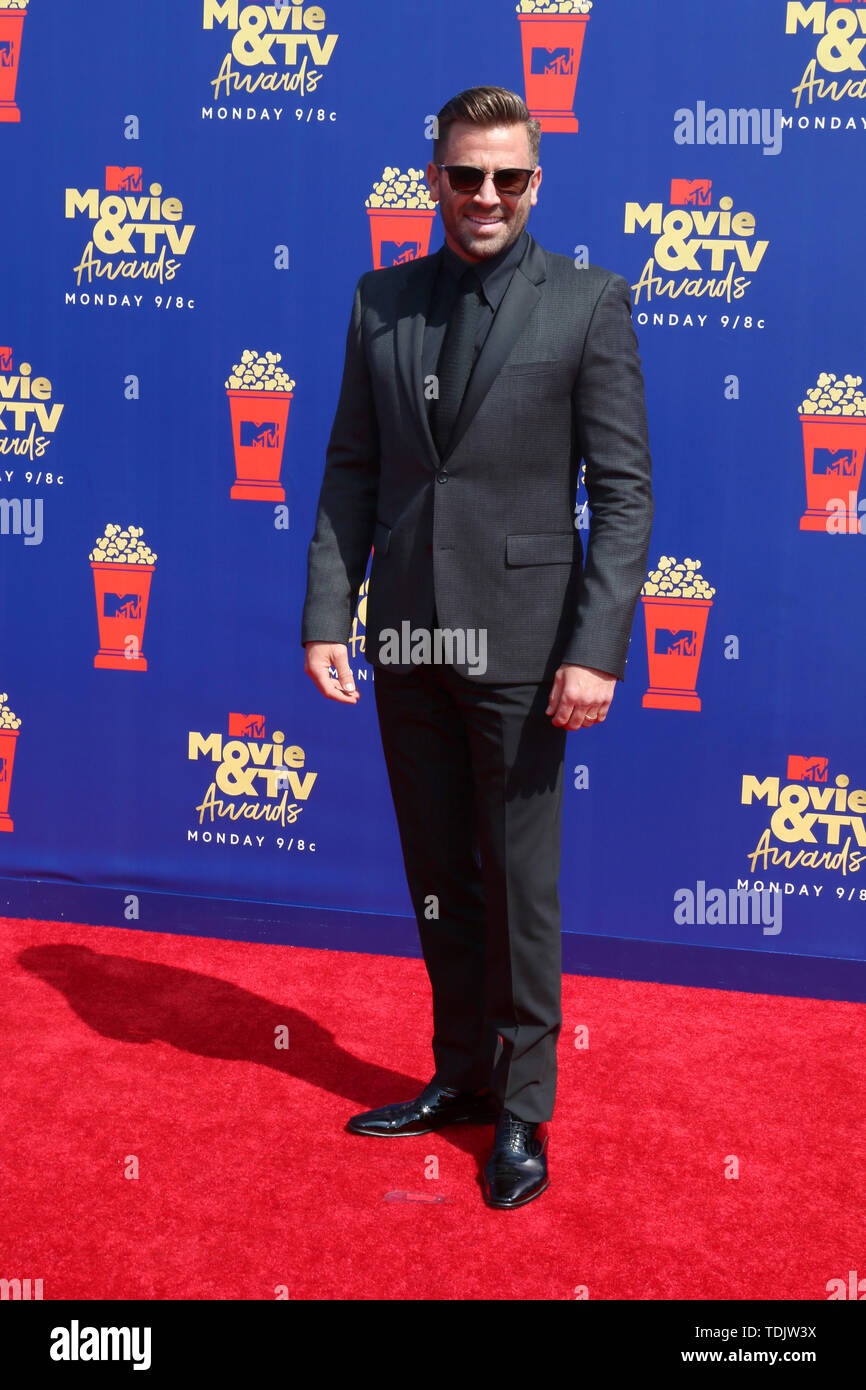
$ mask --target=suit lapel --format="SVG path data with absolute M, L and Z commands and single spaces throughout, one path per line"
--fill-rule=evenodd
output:
M 438 468 L 440 461 L 438 451 L 429 426 L 424 391 L 422 354 L 426 315 L 434 282 L 442 257 L 440 252 L 418 260 L 413 266 L 413 272 L 407 279 L 398 297 L 395 339 L 396 370 L 406 396 L 410 402 L 415 427 L 422 440 L 432 467 Z
M 526 253 L 513 275 L 475 365 L 456 421 L 448 450 L 441 460 L 430 430 L 424 393 L 422 354 L 426 314 L 434 279 L 441 261 L 441 251 L 419 260 L 398 296 L 395 342 L 396 368 L 412 410 L 414 423 L 432 467 L 437 468 L 454 450 L 468 428 L 541 295 L 540 286 L 546 277 L 544 251 L 530 235 Z

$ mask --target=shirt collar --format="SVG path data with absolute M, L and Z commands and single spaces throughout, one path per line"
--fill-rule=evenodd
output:
M 495 312 L 504 295 L 512 271 L 522 258 L 527 248 L 529 237 L 528 231 L 525 227 L 523 232 L 511 246 L 485 260 L 475 263 L 467 261 L 452 250 L 447 244 L 443 244 L 442 265 L 454 280 L 458 281 L 465 271 L 470 268 L 476 272 L 481 283 L 484 296 Z

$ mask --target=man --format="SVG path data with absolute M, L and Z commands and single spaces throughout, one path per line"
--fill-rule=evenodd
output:
M 525 228 L 540 187 L 539 126 L 518 96 L 500 87 L 463 91 L 442 109 L 426 178 L 442 215 L 446 245 L 435 255 L 362 275 L 356 288 L 342 382 L 309 556 L 302 630 L 307 672 L 328 699 L 357 702 L 346 651 L 356 599 L 373 548 L 366 621 L 366 656 L 375 668 L 375 701 L 407 875 L 432 992 L 434 1077 L 417 1098 L 355 1116 L 347 1124 L 354 1133 L 388 1137 L 427 1133 L 453 1123 L 497 1123 L 482 1186 L 488 1205 L 512 1209 L 534 1199 L 549 1186 L 546 1149 L 555 1096 L 557 1039 L 561 1028 L 560 844 L 565 733 L 603 723 L 625 664 L 635 607 L 646 569 L 653 504 L 644 390 L 627 282 L 621 277 L 543 250 Z M 585 564 L 573 511 L 582 457 L 592 518 Z

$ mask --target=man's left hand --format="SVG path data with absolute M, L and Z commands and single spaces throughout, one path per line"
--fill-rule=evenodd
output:
M 552 715 L 552 724 L 571 730 L 594 727 L 605 720 L 613 696 L 617 678 L 608 672 L 573 664 L 563 664 L 557 670 L 545 714 Z

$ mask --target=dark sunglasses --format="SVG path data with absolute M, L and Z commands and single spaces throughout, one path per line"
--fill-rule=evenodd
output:
M 436 168 L 447 171 L 452 191 L 459 193 L 475 193 L 481 188 L 487 175 L 486 171 L 470 166 L 438 164 Z M 494 185 L 498 193 L 508 195 L 523 195 L 535 169 L 508 168 L 495 171 L 492 175 Z

